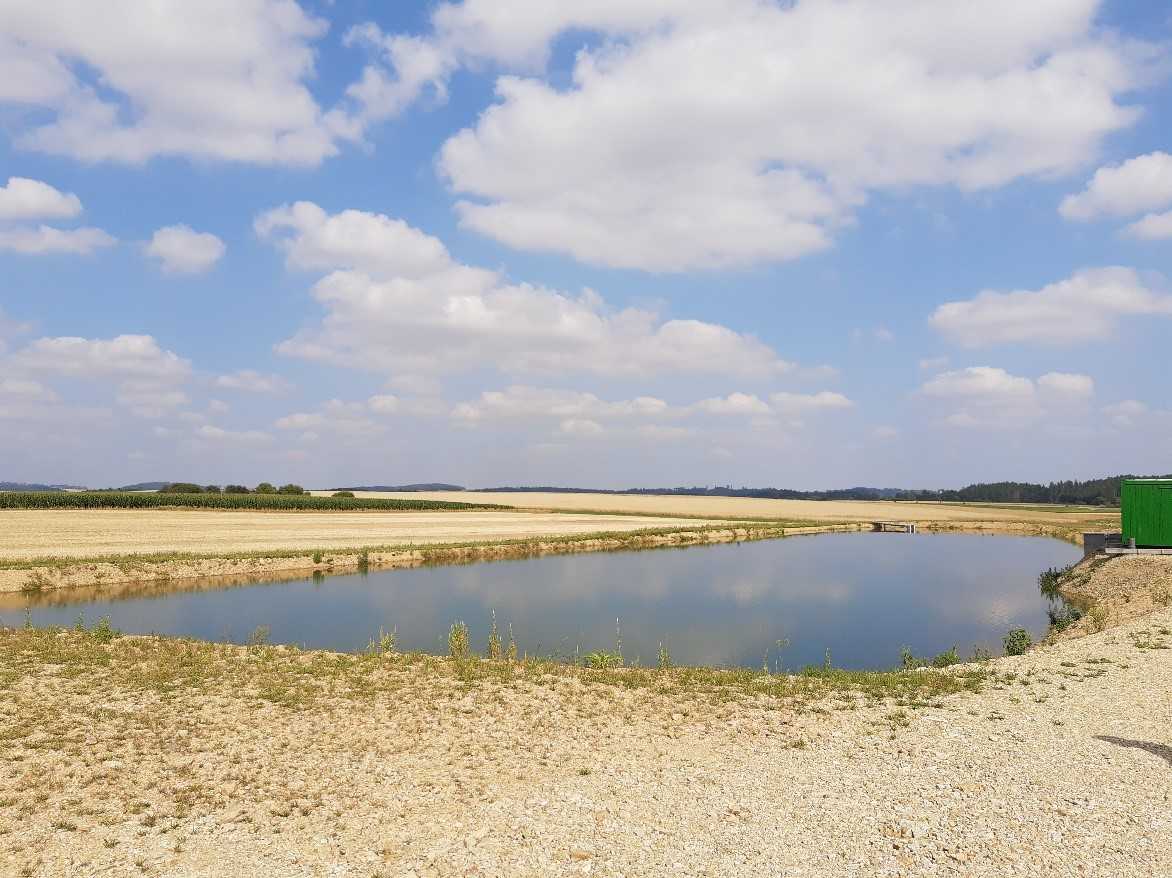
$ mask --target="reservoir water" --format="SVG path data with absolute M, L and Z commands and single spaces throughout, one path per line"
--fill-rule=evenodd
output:
M 929 657 L 955 646 L 966 657 L 978 646 L 1000 654 L 1002 637 L 1011 626 L 1027 627 L 1036 637 L 1045 632 L 1047 601 L 1038 593 L 1037 576 L 1044 568 L 1065 566 L 1081 557 L 1075 545 L 1048 538 L 966 534 L 920 535 L 848 533 L 687 548 L 583 554 L 231 584 L 193 581 L 43 592 L 37 595 L 0 595 L 0 624 L 22 625 L 27 611 L 34 625 L 74 625 L 79 615 L 91 625 L 104 615 L 124 633 L 156 633 L 244 643 L 257 628 L 267 628 L 268 641 L 344 651 L 362 650 L 381 630 L 396 631 L 400 650 L 445 653 L 449 625 L 460 619 L 470 627 L 473 648 L 483 652 L 493 611 L 506 640 L 510 624 L 521 653 L 571 657 L 596 650 L 616 650 L 616 619 L 626 661 L 654 665 L 661 642 L 677 664 L 790 668 L 823 663 L 827 652 L 836 668 L 889 668 L 898 664 L 901 647 Z

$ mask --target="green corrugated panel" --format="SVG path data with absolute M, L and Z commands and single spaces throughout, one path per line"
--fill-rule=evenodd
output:
M 1124 542 L 1134 539 L 1138 547 L 1172 547 L 1172 480 L 1124 480 L 1121 485 L 1122 533 Z

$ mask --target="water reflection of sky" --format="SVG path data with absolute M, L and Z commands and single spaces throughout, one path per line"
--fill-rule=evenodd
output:
M 81 613 L 90 622 L 108 614 L 119 629 L 241 641 L 257 626 L 268 626 L 272 641 L 343 650 L 362 649 L 380 628 L 396 629 L 403 649 L 443 652 L 450 623 L 467 621 L 475 644 L 484 645 L 493 608 L 503 632 L 511 622 L 520 650 L 544 654 L 614 648 L 616 618 L 620 623 L 625 657 L 652 664 L 662 641 L 678 663 L 759 666 L 767 652 L 777 662 L 777 640 L 789 641 L 779 658 L 788 669 L 821 662 L 828 649 L 836 666 L 860 668 L 893 666 L 903 645 L 924 656 L 956 646 L 966 655 L 976 645 L 997 649 L 1007 628 L 1020 624 L 1039 634 L 1046 627 L 1045 605 L 1035 582 L 1041 569 L 1068 564 L 1079 556 L 1074 546 L 1047 538 L 973 535 L 837 534 L 683 549 L 575 555 L 232 586 L 110 596 L 97 591 L 46 594 L 29 600 L 34 624 L 71 625 Z M 26 598 L 10 596 L 0 604 L 0 622 L 22 622 Z

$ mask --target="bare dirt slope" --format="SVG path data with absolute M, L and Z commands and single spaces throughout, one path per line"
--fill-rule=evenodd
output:
M 744 517 L 837 521 L 881 520 L 962 522 L 975 521 L 1037 522 L 1042 523 L 1091 521 L 1118 517 L 1118 511 L 1091 509 L 1068 511 L 1050 510 L 1027 505 L 1009 506 L 857 501 L 821 501 L 658 495 L 517 492 L 482 493 L 453 492 L 387 493 L 358 492 L 358 496 L 468 501 L 470 497 L 479 502 L 508 504 L 519 508 L 611 511 L 652 515 Z
M 415 543 L 443 543 L 475 540 L 494 541 L 663 527 L 696 523 L 651 516 L 611 516 L 497 511 L 443 512 L 291 512 L 196 510 L 0 510 L 0 559 L 24 559 L 49 556 L 86 557 L 174 551 L 206 553 L 353 547 Z
M 219 647 L 215 666 L 118 640 L 106 647 L 49 649 L 18 631 L 0 638 L 0 874 L 39 876 L 434 876 L 687 875 L 732 876 L 1168 876 L 1172 849 L 1172 609 L 1124 626 L 995 663 L 984 689 L 906 706 L 843 700 L 778 709 L 605 685 L 554 675 L 540 680 L 462 683 L 448 673 L 393 670 L 375 680 L 339 682 L 317 700 L 298 702 L 296 675 L 264 650 Z
M 1062 636 L 1071 637 L 1078 636 L 1147 615 L 1153 610 L 1172 605 L 1172 556 L 1152 555 L 1099 557 L 1081 562 L 1062 580 L 1060 591 L 1085 613 L 1083 617 L 1067 629 Z

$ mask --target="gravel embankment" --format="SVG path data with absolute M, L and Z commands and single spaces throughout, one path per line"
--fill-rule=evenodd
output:
M 221 666 L 194 665 L 177 676 L 156 664 L 118 665 L 119 645 L 35 657 L 18 631 L 0 637 L 0 875 L 334 876 L 563 875 L 1005 876 L 1167 876 L 1172 868 L 1172 610 L 1164 609 L 1116 628 L 993 663 L 983 691 L 930 699 L 935 706 L 872 704 L 841 698 L 779 710 L 593 684 L 555 675 L 543 682 L 470 684 L 417 669 L 367 692 L 351 681 L 324 698 L 299 704 L 279 656 L 224 647 Z M 190 685 L 159 682 L 191 673 Z

